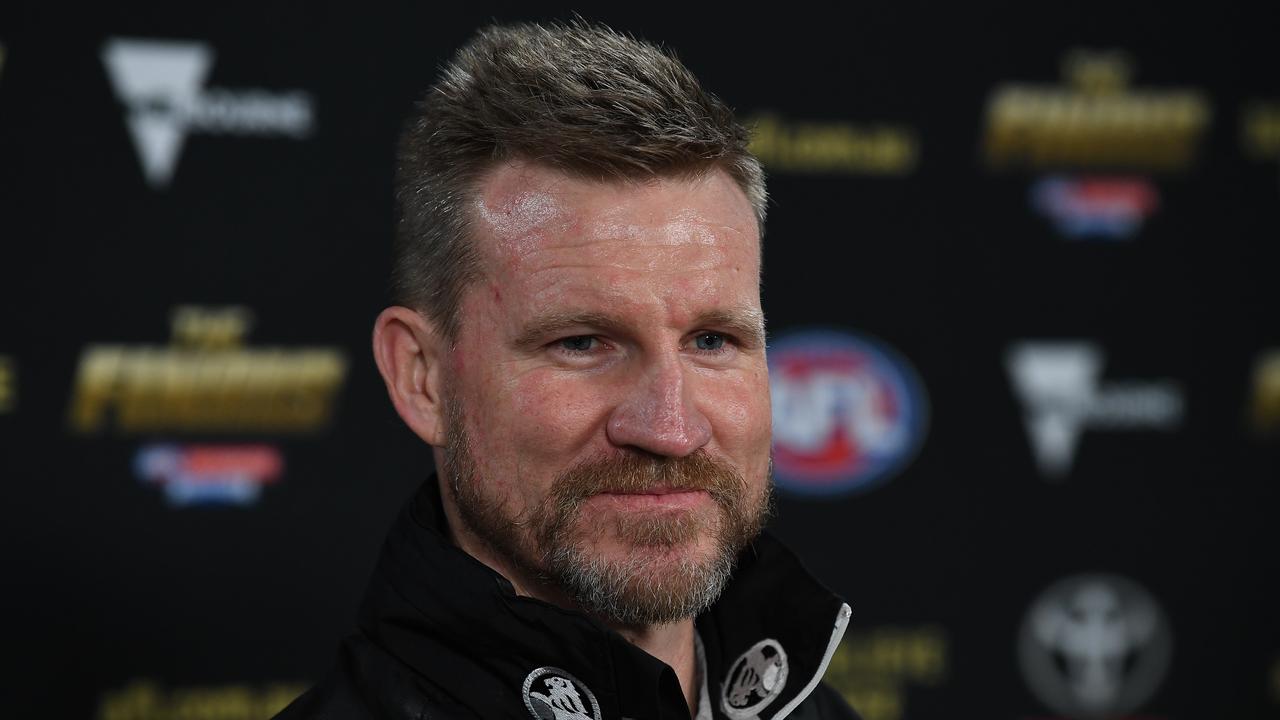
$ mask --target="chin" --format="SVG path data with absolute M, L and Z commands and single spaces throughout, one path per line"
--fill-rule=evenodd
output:
M 703 611 L 717 599 L 733 569 L 733 556 L 722 553 L 714 538 L 701 537 L 674 544 L 658 546 L 609 543 L 608 547 L 565 549 L 553 556 L 552 576 L 585 612 L 615 625 L 638 627 L 667 624 L 691 618 Z
M 607 562 L 639 564 L 636 569 L 642 572 L 651 569 L 656 572 L 660 572 L 664 566 L 679 563 L 695 565 L 706 565 L 716 561 L 719 550 L 715 535 L 699 535 L 674 542 L 654 543 L 625 542 L 613 539 L 607 543 L 598 545 L 593 549 L 596 556 Z

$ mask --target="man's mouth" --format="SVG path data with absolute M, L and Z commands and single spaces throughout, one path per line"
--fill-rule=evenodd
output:
M 632 495 L 664 495 L 697 492 L 704 492 L 701 489 L 689 487 L 663 486 L 655 486 L 639 490 L 607 490 L 603 492 L 607 494 Z
M 636 491 L 607 491 L 594 496 L 591 500 L 612 505 L 624 509 L 634 509 L 677 510 L 689 508 L 710 500 L 710 495 L 706 490 L 677 487 L 654 487 Z

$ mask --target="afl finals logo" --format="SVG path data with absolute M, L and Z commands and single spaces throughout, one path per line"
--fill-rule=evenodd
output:
M 844 332 L 813 330 L 787 335 L 770 346 L 768 359 L 773 402 L 774 474 L 779 488 L 803 494 L 822 495 L 864 491 L 886 481 L 913 459 L 925 436 L 928 410 L 924 390 L 913 368 L 895 352 L 879 343 Z
M 1154 694 L 1166 674 L 1172 655 L 1172 640 L 1168 622 L 1154 598 L 1134 582 L 1122 577 L 1107 575 L 1079 575 L 1063 579 L 1048 588 L 1036 599 L 1025 617 L 1019 639 L 1019 652 L 1023 674 L 1031 690 L 1044 704 L 1060 714 L 1078 720 L 1099 720 L 1125 715 L 1140 707 Z

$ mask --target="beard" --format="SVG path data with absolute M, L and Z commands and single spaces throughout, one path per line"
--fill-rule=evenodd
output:
M 765 481 L 756 492 L 731 466 L 700 449 L 685 457 L 662 457 L 638 451 L 622 451 L 585 460 L 557 476 L 542 501 L 515 518 L 507 513 L 502 499 L 486 493 L 486 479 L 479 476 L 470 440 L 457 404 L 446 400 L 448 428 L 441 468 L 452 490 L 461 520 L 476 537 L 534 581 L 564 592 L 585 612 L 613 624 L 634 627 L 668 623 L 696 616 L 716 601 L 733 572 L 738 554 L 760 532 L 771 511 L 771 483 Z M 676 510 L 612 511 L 601 517 L 586 514 L 583 506 L 600 493 L 639 493 L 656 488 L 705 491 L 714 502 L 715 514 L 689 509 Z M 623 557 L 613 557 L 595 549 L 596 542 L 613 537 Z M 693 546 L 708 533 L 712 540 L 710 552 Z

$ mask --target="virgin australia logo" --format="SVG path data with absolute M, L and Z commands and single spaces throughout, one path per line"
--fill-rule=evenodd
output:
M 1104 354 L 1101 348 L 1090 342 L 1023 342 L 1010 347 L 1005 358 L 1014 391 L 1023 403 L 1025 423 L 1035 457 L 1042 473 L 1051 478 L 1060 478 L 1069 473 L 1081 433 L 1087 428 L 1122 430 L 1156 429 L 1169 430 L 1180 424 L 1184 411 L 1182 390 L 1172 381 L 1101 381 Z
M 301 91 L 274 92 L 252 89 L 204 88 L 214 61 L 214 51 L 207 43 L 112 38 L 104 45 L 101 56 L 116 96 L 127 108 L 126 122 L 147 181 L 154 188 L 165 188 L 172 178 L 188 133 L 196 132 L 250 136 L 280 136 L 299 140 L 310 134 L 314 123 L 313 105 L 309 96 Z

